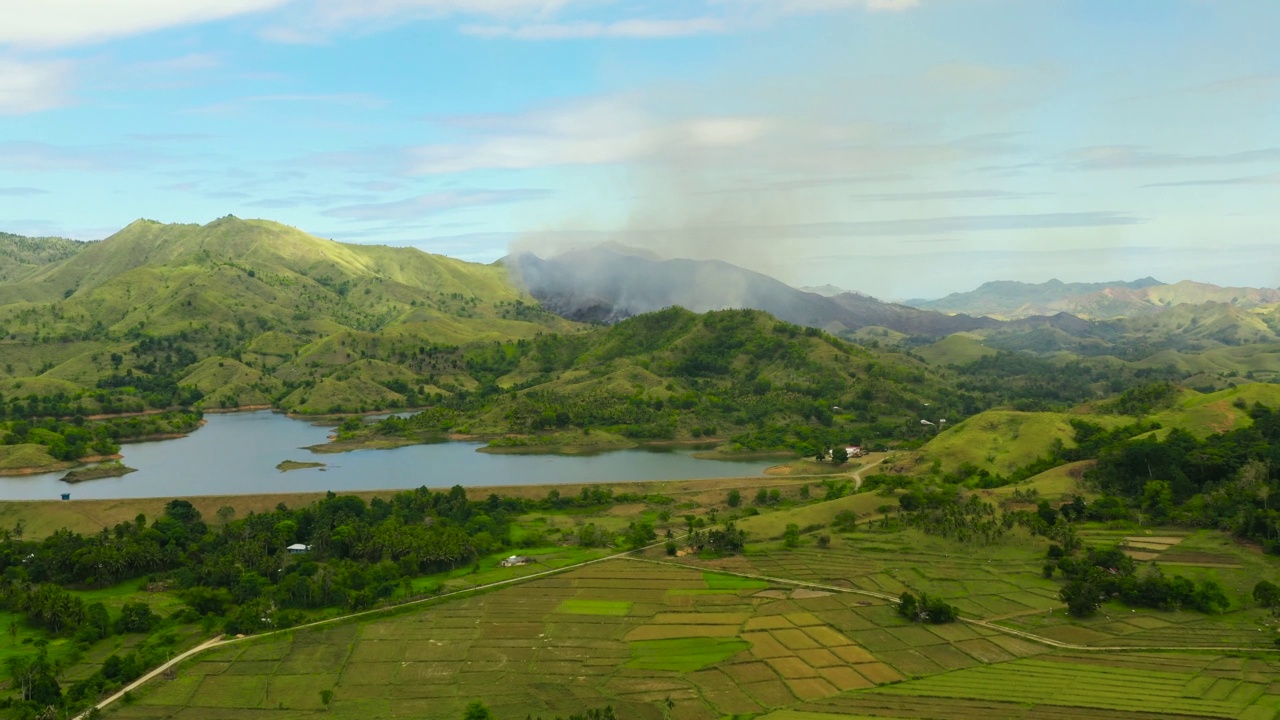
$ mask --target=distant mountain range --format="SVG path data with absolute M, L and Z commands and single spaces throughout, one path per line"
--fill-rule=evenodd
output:
M 1218 286 L 1188 281 L 1168 285 L 1149 277 L 1129 282 L 1083 283 L 1066 283 L 1056 280 L 1035 284 L 1010 281 L 989 282 L 970 292 L 954 293 L 938 300 L 908 300 L 905 304 L 918 308 L 949 313 L 978 314 L 1006 320 L 1068 313 L 1084 319 L 1105 320 L 1156 314 L 1179 304 L 1222 303 L 1245 309 L 1280 303 L 1280 290 Z
M 620 246 L 606 245 L 568 251 L 547 260 L 527 251 L 502 260 L 520 284 L 548 310 L 577 321 L 608 323 L 675 305 L 697 312 L 735 308 L 758 309 L 795 324 L 822 328 L 838 334 L 876 325 L 911 335 L 942 336 L 956 332 L 993 327 L 1000 323 L 988 318 L 949 314 L 883 302 L 858 293 L 845 292 L 829 297 L 796 289 L 771 277 L 724 262 L 681 259 L 660 259 L 639 254 Z

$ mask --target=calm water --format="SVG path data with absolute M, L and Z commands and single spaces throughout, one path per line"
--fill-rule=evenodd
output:
M 330 429 L 267 411 L 208 415 L 206 425 L 186 438 L 123 445 L 123 463 L 139 471 L 122 477 L 93 480 L 73 485 L 59 481 L 64 472 L 18 477 L 0 477 L 0 499 L 55 499 L 63 492 L 71 492 L 73 499 L 176 496 L 429 487 L 576 483 L 759 475 L 772 462 L 703 460 L 691 457 L 687 452 L 620 451 L 591 456 L 495 455 L 475 452 L 480 443 L 453 442 L 411 446 L 390 450 L 361 450 L 338 454 L 315 454 L 300 448 L 325 442 Z M 285 459 L 326 462 L 327 468 L 280 472 L 274 467 Z

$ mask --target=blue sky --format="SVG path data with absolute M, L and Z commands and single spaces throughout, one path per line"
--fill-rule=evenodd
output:
M 487 263 L 515 248 L 543 252 L 610 239 L 672 256 L 724 259 L 800 285 L 829 283 L 889 298 L 934 297 L 996 279 L 1091 281 L 1142 277 L 1260 286 L 1280 286 L 1280 53 L 1274 48 L 1280 3 L 1264 0 L 1117 2 L 1113 0 L 316 0 L 0 0 L 0 230 L 100 239 L 139 217 L 201 224 L 226 214 L 274 219 L 335 240 L 402 245 Z

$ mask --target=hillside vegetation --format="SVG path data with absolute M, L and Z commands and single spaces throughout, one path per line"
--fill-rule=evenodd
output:
M 438 406 L 407 421 L 394 419 L 351 433 L 351 438 L 384 435 L 417 438 L 441 432 L 559 434 L 569 444 L 593 444 L 592 433 L 643 439 L 684 439 L 732 437 L 739 450 L 793 450 L 806 455 L 839 444 L 902 437 L 928 403 L 943 403 L 945 381 L 922 362 L 900 355 L 846 343 L 823 332 L 786 323 L 759 311 L 729 310 L 697 315 L 679 307 L 631 318 L 613 326 L 574 336 L 551 335 L 466 352 L 465 364 L 482 386 L 467 397 L 447 398 Z M 944 407 L 957 411 L 968 396 L 954 394 Z
M 141 219 L 102 242 L 73 247 L 59 241 L 32 241 L 22 245 L 32 269 L 0 286 L 0 405 L 9 400 L 8 415 L 24 415 L 12 400 L 33 395 L 54 397 L 54 410 L 65 415 L 128 411 L 200 403 L 213 408 L 273 403 L 285 409 L 311 413 L 419 405 L 425 393 L 475 385 L 455 360 L 455 348 L 473 342 L 531 337 L 547 331 L 573 331 L 577 325 L 541 310 L 533 299 L 510 284 L 502 267 L 474 264 L 404 248 L 342 244 L 317 238 L 277 223 L 228 217 L 203 225 L 166 225 Z M 382 364 L 373 377 L 336 376 L 358 360 Z
M 42 266 L 72 257 L 90 244 L 86 242 L 56 237 L 28 237 L 0 231 L 0 282 L 20 280 Z

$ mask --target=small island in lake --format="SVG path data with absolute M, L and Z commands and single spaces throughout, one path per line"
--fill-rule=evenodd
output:
M 97 479 L 122 476 L 136 471 L 136 469 L 128 467 L 117 461 L 109 461 L 98 464 L 72 470 L 60 479 L 64 482 L 77 483 Z
M 279 471 L 284 472 L 295 470 L 313 468 L 323 468 L 327 465 L 322 462 L 306 462 L 290 460 L 286 460 L 279 463 L 276 467 Z

